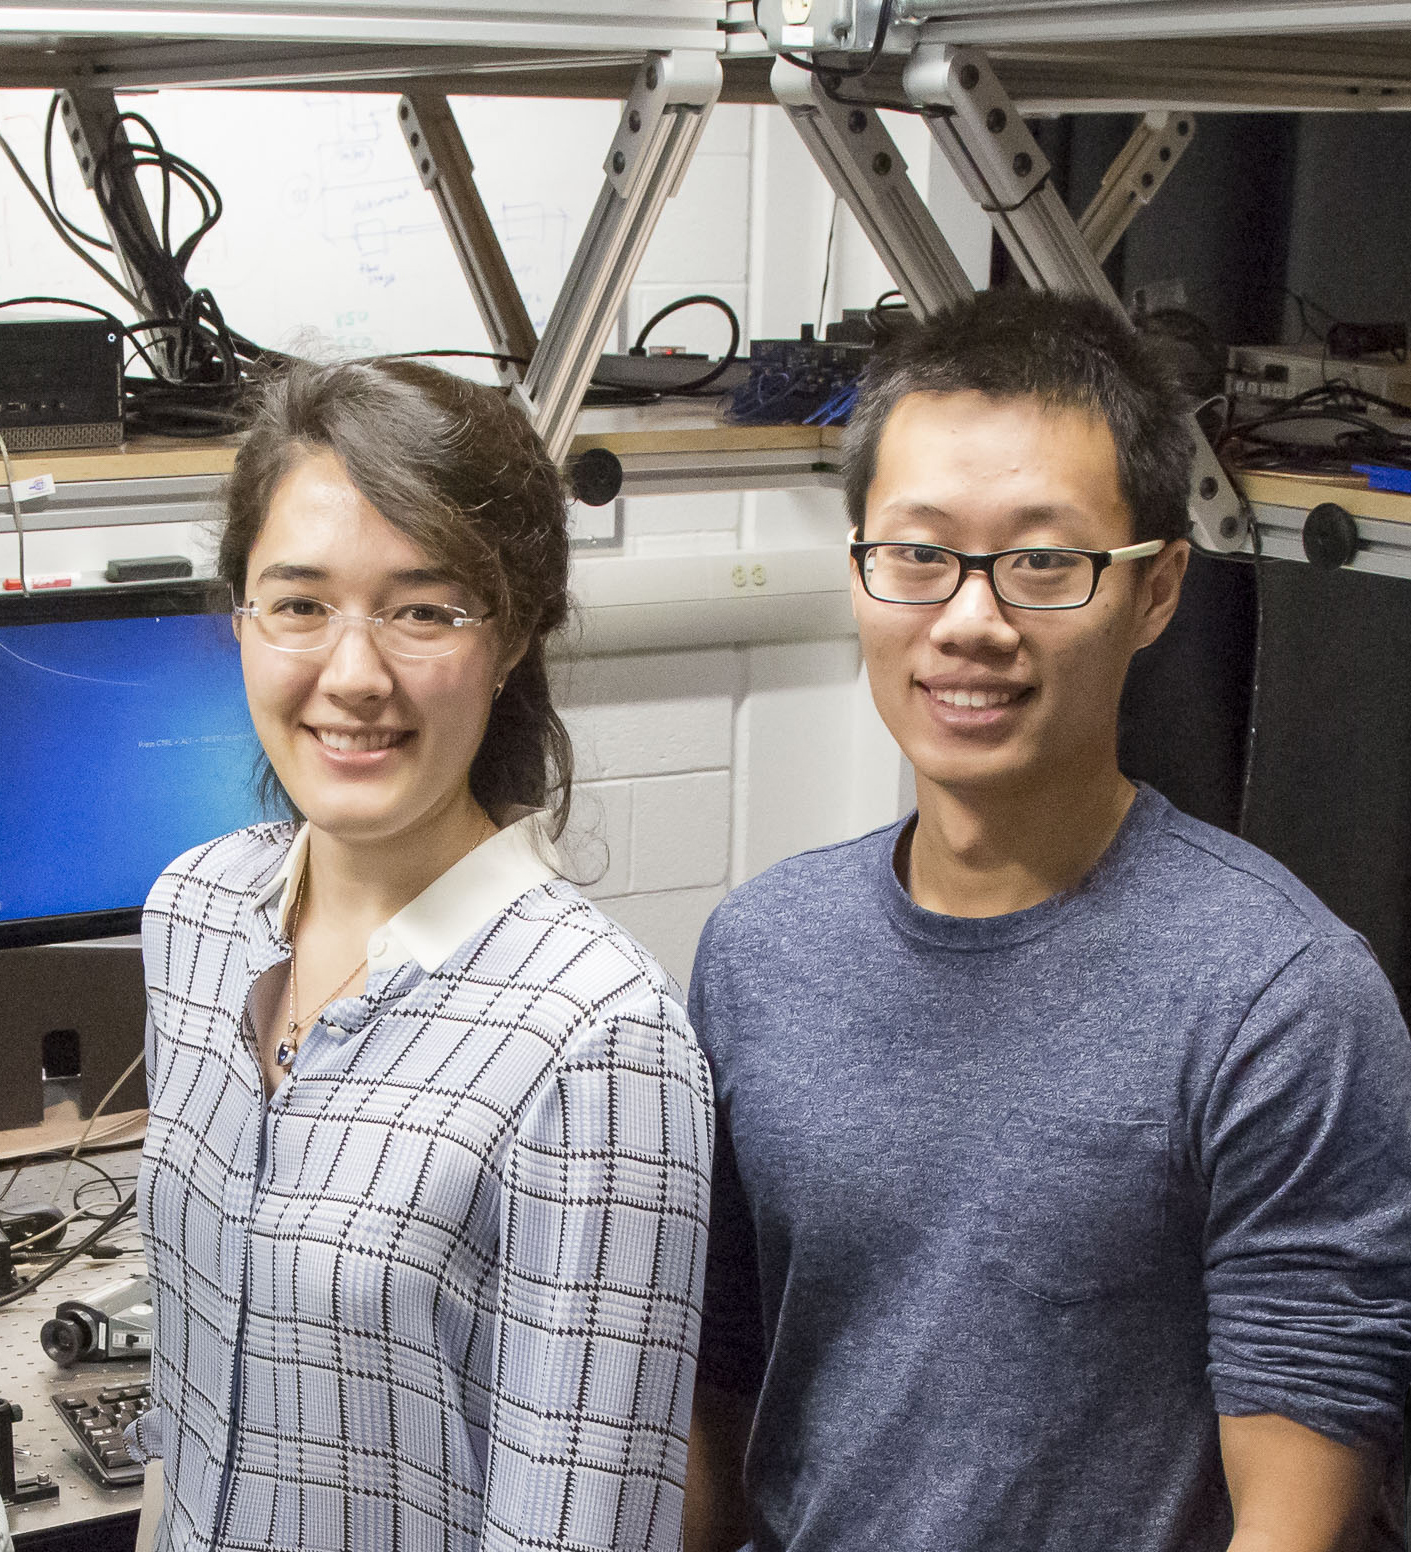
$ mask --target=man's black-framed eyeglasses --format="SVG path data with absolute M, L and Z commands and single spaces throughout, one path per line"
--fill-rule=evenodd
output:
M 850 541 L 849 550 L 867 594 L 878 601 L 916 605 L 937 605 L 953 598 L 970 572 L 984 571 L 998 600 L 1017 608 L 1046 610 L 1080 608 L 1092 600 L 1102 574 L 1110 565 L 1156 555 L 1167 543 L 1158 539 L 1104 551 L 1042 546 L 1011 549 L 985 554 L 969 554 L 938 545 L 903 541 Z

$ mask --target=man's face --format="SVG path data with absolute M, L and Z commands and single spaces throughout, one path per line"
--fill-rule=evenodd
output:
M 1131 654 L 1157 637 L 1174 611 L 1189 551 L 1184 541 L 1170 544 L 1153 560 L 1115 564 L 1102 573 L 1095 597 L 1083 608 L 1039 612 L 998 602 L 984 573 L 970 571 L 953 599 L 935 606 L 881 602 L 868 596 L 853 568 L 853 606 L 874 697 L 881 717 L 924 783 L 973 795 L 1094 779 L 1115 768 L 1117 708 Z M 885 425 L 866 506 L 864 538 L 938 544 L 970 554 L 1036 545 L 1111 550 L 1133 543 L 1133 520 L 1121 492 L 1115 443 L 1103 417 L 1082 411 L 1045 408 L 1037 399 L 996 400 L 976 392 L 911 394 L 899 402 Z

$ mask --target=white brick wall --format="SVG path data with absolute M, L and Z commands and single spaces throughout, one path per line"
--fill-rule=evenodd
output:
M 679 980 L 687 979 L 700 925 L 726 889 L 795 851 L 825 843 L 895 817 L 901 780 L 894 748 L 872 710 L 854 638 L 604 658 L 559 667 L 555 692 L 575 744 L 579 778 L 564 853 L 588 893 L 653 951 Z
M 725 889 L 729 861 L 735 706 L 739 697 L 740 669 L 735 650 L 722 650 L 600 658 L 559 666 L 556 686 L 560 707 L 574 741 L 578 777 L 571 823 L 562 848 L 589 894 L 654 952 L 680 980 L 687 979 L 699 927 Z
M 717 651 L 592 659 L 560 668 L 558 684 L 560 701 L 574 744 L 581 779 L 588 781 L 667 775 L 707 769 L 729 769 L 732 759 L 732 718 L 738 675 L 734 652 Z

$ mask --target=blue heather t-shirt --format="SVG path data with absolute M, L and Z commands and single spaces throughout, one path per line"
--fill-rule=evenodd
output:
M 786 861 L 733 893 L 706 925 L 691 987 L 691 1018 L 714 1071 L 719 1119 L 700 1379 L 760 1398 L 745 1467 L 755 1552 L 996 1552 L 1216 1552 L 1233 1528 L 1218 1452 L 1217 1416 L 1277 1412 L 1344 1442 L 1380 1445 L 1388 1462 L 1371 1548 L 1399 1549 L 1398 1430 L 1411 1367 L 1411 1045 L 1389 987 L 1364 943 L 1269 857 L 1140 790 L 1115 841 L 1080 887 L 1012 916 L 960 920 L 919 909 L 893 871 L 901 825 Z

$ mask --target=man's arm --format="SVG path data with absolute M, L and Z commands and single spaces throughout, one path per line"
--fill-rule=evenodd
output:
M 1374 1466 L 1368 1453 L 1337 1442 L 1283 1416 L 1263 1414 L 1243 1417 L 1220 1416 L 1219 1425 L 1221 1455 L 1234 1513 L 1235 1531 L 1228 1552 L 1361 1552 L 1367 1537 L 1368 1509 L 1374 1482 Z
M 1364 1484 L 1400 1438 L 1411 1364 L 1411 1044 L 1386 981 L 1359 940 L 1334 933 L 1314 939 L 1267 984 L 1224 1053 L 1197 1117 L 1196 1162 L 1209 1184 L 1205 1242 L 1209 1378 L 1238 1526 L 1236 1552 L 1265 1546 L 1339 1548 L 1347 1524 L 1380 1523 L 1386 1508 Z M 1363 1492 L 1356 1492 L 1358 1459 L 1365 1460 Z
M 685 1552 L 733 1552 L 749 1539 L 743 1480 L 744 1459 L 755 1407 L 754 1398 L 724 1390 L 701 1380 L 695 1388 L 687 1468 L 683 1526 Z

